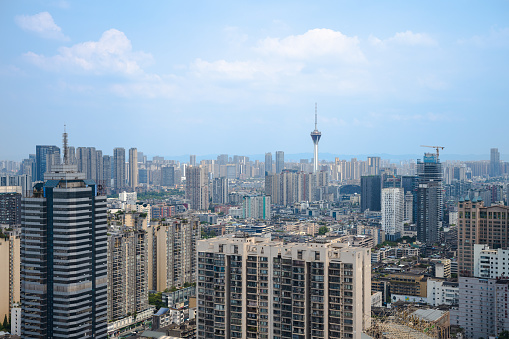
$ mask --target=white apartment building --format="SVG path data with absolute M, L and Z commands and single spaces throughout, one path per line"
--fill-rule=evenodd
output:
M 459 301 L 459 290 L 458 283 L 449 282 L 441 280 L 429 279 L 427 281 L 427 298 L 428 304 L 433 306 L 448 305 L 458 305 Z
M 498 278 L 509 277 L 509 249 L 490 249 L 489 246 L 481 244 L 474 244 L 474 276 L 481 278 Z
M 382 223 L 382 229 L 385 233 L 386 239 L 391 240 L 396 240 L 402 236 L 404 229 L 404 192 L 403 188 L 382 188 L 381 201 Z
M 293 338 L 297 339 L 312 338 L 361 338 L 362 331 L 370 326 L 371 310 L 371 269 L 369 249 L 352 247 L 338 243 L 295 243 L 285 244 L 265 238 L 234 236 L 226 236 L 198 241 L 197 247 L 198 257 L 197 292 L 197 338 L 223 337 L 228 338 Z

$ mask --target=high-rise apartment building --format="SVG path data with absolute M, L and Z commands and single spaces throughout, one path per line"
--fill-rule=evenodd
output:
M 41 145 L 36 145 L 36 155 L 35 159 L 36 165 L 36 174 L 33 180 L 36 181 L 44 181 L 44 173 L 51 168 L 51 165 L 59 163 L 60 155 L 60 150 L 57 146 Z
M 0 224 L 3 224 L 12 226 L 21 224 L 21 205 L 22 191 L 20 186 L 0 186 Z
M 472 200 L 468 199 L 460 199 L 458 206 L 458 270 L 460 275 L 468 277 L 474 275 L 474 245 L 479 244 L 486 245 L 493 249 L 507 249 L 509 246 L 509 207 L 505 206 L 497 205 L 485 207 L 483 202 L 474 197 Z M 507 272 L 509 275 L 509 267 Z
M 387 239 L 393 241 L 398 239 L 402 236 L 404 229 L 404 208 L 405 204 L 404 197 L 404 192 L 403 188 L 383 188 L 381 196 L 382 224 L 382 229 L 385 233 Z
M 442 178 L 442 166 L 436 154 L 430 153 L 425 153 L 423 161 L 418 160 L 417 164 L 418 184 L 416 193 L 417 197 L 417 239 L 422 242 L 428 244 L 433 244 L 439 241 L 439 231 L 442 226 L 443 191 Z
M 0 276 L 0 319 L 9 318 L 13 307 L 20 302 L 20 236 L 19 231 L 4 231 L 4 237 L 0 237 L 0 266 L 2 270 L 2 274 Z
M 161 177 L 162 175 L 161 184 L 162 186 L 171 187 L 175 185 L 175 168 L 172 166 L 165 166 L 161 168 Z
M 186 218 L 174 219 L 161 222 L 161 224 L 152 229 L 155 246 L 149 254 L 149 266 L 152 266 L 149 270 L 150 289 L 161 291 L 174 287 L 183 287 L 185 283 L 192 283 L 196 281 L 196 250 L 197 242 L 201 237 L 201 226 L 198 218 Z
M 112 175 L 112 157 L 108 155 L 104 155 L 103 158 L 103 182 L 106 187 L 112 187 L 111 183 Z
M 490 171 L 489 173 L 491 177 L 496 177 L 501 175 L 501 171 L 500 154 L 498 150 L 498 148 L 491 148 L 490 151 Z
M 148 242 L 146 229 L 135 227 L 123 227 L 109 232 L 108 237 L 108 321 L 120 319 L 130 314 L 138 313 L 148 308 Z
M 196 166 L 196 155 L 190 155 L 190 160 L 189 165 L 192 166 Z
M 276 151 L 276 173 L 280 173 L 283 171 L 284 167 L 284 152 L 282 151 Z
M 207 210 L 209 206 L 208 178 L 207 176 L 206 169 L 202 167 L 191 167 L 186 168 L 186 199 L 190 200 L 190 209 L 197 210 Z
M 136 148 L 132 148 L 130 149 L 129 150 L 129 185 L 132 190 L 136 190 L 135 189 L 138 185 L 138 153 Z
M 370 175 L 379 175 L 380 173 L 380 157 L 368 157 L 367 160 L 367 173 Z
M 119 191 L 125 187 L 126 178 L 125 171 L 125 148 L 115 148 L 113 157 L 114 163 L 113 180 L 114 178 L 114 189 Z
M 250 238 L 231 236 L 198 241 L 197 322 L 197 338 L 294 338 L 361 338 L 362 331 L 370 326 L 371 312 L 371 266 L 369 249 L 349 247 L 345 244 L 331 243 L 284 244 L 265 238 Z
M 85 174 L 78 173 L 76 167 L 68 164 L 66 153 L 64 164 L 54 166 L 51 172 L 45 173 L 45 182 L 35 185 L 33 198 L 22 198 L 21 274 L 21 301 L 22 313 L 21 338 L 107 338 L 107 245 L 106 196 L 97 196 L 97 187 L 94 181 L 85 179 Z
M 368 209 L 371 211 L 381 211 L 381 195 L 382 183 L 380 175 L 372 175 L 368 176 L 361 176 L 361 213 Z
M 212 184 L 212 203 L 217 204 L 228 204 L 229 186 L 228 179 L 225 177 L 220 177 L 218 178 L 214 178 Z
M 243 219 L 250 218 L 256 219 L 271 220 L 271 201 L 270 196 L 243 196 Z
M 272 174 L 272 153 L 270 152 L 266 153 L 265 154 L 265 171 L 266 175 L 268 174 Z

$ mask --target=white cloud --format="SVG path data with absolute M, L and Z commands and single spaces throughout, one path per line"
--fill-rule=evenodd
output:
M 472 45 L 483 48 L 490 47 L 505 47 L 509 46 L 509 28 L 505 28 L 497 29 L 491 29 L 488 35 L 476 35 L 468 39 L 461 39 L 457 42 L 461 45 Z
M 50 13 L 46 12 L 42 12 L 31 16 L 25 15 L 16 16 L 15 21 L 19 27 L 26 31 L 34 32 L 43 38 L 61 40 L 66 41 L 70 39 L 64 35 L 60 27 L 56 25 Z
M 115 29 L 110 29 L 102 34 L 101 38 L 97 41 L 92 41 L 80 43 L 69 47 L 61 47 L 58 54 L 52 57 L 48 57 L 31 52 L 25 53 L 24 56 L 28 61 L 42 68 L 50 70 L 59 70 L 63 69 L 67 70 L 91 72 L 96 74 L 113 73 L 132 75 L 138 73 L 143 73 L 140 64 L 152 60 L 152 55 L 142 52 L 133 52 L 131 43 L 124 33 Z
M 359 46 L 359 41 L 357 37 L 348 37 L 340 32 L 329 29 L 312 29 L 301 35 L 292 35 L 282 39 L 276 38 L 267 38 L 259 42 L 255 50 L 262 55 L 269 56 L 277 56 L 290 59 L 305 60 L 311 60 L 318 57 L 328 57 L 345 62 L 354 62 L 365 61 L 365 58 Z
M 398 32 L 392 37 L 383 40 L 373 36 L 369 36 L 369 42 L 373 45 L 382 47 L 390 45 L 413 46 L 433 46 L 438 45 L 436 41 L 426 33 L 414 33 L 408 29 L 406 32 Z

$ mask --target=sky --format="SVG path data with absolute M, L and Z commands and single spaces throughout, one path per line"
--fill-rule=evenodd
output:
M 425 151 L 420 145 L 444 145 L 443 154 L 485 154 L 488 160 L 490 147 L 498 147 L 502 154 L 509 153 L 509 1 L 160 1 L 31 1 L 0 1 L 0 160 L 20 160 L 35 152 L 35 145 L 60 145 L 65 123 L 71 146 L 94 146 L 109 155 L 115 147 L 135 148 L 149 155 L 260 154 L 282 150 L 286 153 L 311 153 L 313 149 L 310 133 L 314 128 L 315 102 L 318 110 L 318 128 L 322 133 L 320 152 L 336 154 L 420 154 Z

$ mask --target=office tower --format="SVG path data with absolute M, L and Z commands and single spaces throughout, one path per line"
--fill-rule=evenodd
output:
M 474 245 L 479 244 L 486 245 L 493 249 L 507 249 L 509 245 L 509 207 L 505 206 L 497 205 L 489 207 L 485 207 L 483 202 L 479 198 L 467 199 L 460 199 L 458 206 L 458 268 L 460 276 L 472 276 L 474 272 Z
M 404 218 L 404 192 L 403 188 L 383 188 L 381 196 L 382 222 L 382 229 L 385 233 L 388 240 L 394 241 L 398 239 L 402 236 L 404 230 L 404 226 L 403 222 Z
M 125 148 L 115 148 L 113 157 L 114 163 L 114 170 L 113 174 L 114 184 L 114 189 L 119 191 L 125 187 L 126 176 L 125 175 Z
M 361 176 L 361 213 L 368 209 L 371 211 L 381 211 L 381 188 L 382 184 L 380 175 L 374 175 L 370 176 Z
M 280 173 L 283 171 L 284 167 L 284 152 L 282 151 L 276 151 L 276 173 Z
M 54 166 L 52 171 L 45 174 L 45 182 L 37 184 L 34 189 L 34 198 L 22 198 L 21 276 L 21 301 L 22 313 L 21 338 L 107 338 L 107 241 L 106 196 L 97 196 L 97 188 L 94 181 L 85 179 L 85 174 L 77 172 L 76 166 L 67 164 L 66 139 L 64 135 L 64 164 Z
M 225 177 L 221 177 L 219 178 L 215 178 L 213 179 L 212 188 L 212 203 L 217 204 L 228 204 L 229 186 L 228 179 Z
M 268 174 L 272 174 L 272 153 L 270 152 L 266 153 L 265 154 L 265 173 Z
M 138 159 L 137 150 L 136 148 L 132 148 L 130 149 L 129 150 L 129 185 L 133 191 L 138 185 Z
M 500 154 L 498 150 L 498 148 L 491 148 L 490 151 L 490 176 L 492 177 L 496 177 L 501 175 L 501 171 Z
M 36 174 L 33 180 L 36 181 L 44 181 L 44 174 L 55 160 L 60 158 L 60 149 L 56 146 L 40 145 L 36 145 L 36 156 L 35 160 L 36 164 Z
M 439 231 L 442 226 L 442 206 L 443 202 L 442 169 L 441 163 L 436 154 L 430 153 L 426 153 L 422 161 L 419 159 L 417 163 L 418 181 L 417 192 L 417 239 L 422 242 L 430 245 L 439 241 Z
M 186 199 L 190 200 L 190 209 L 197 210 L 207 210 L 209 206 L 208 179 L 207 174 L 205 168 L 199 167 L 191 167 L 186 168 Z
M 0 224 L 4 224 L 10 226 L 21 225 L 21 205 L 22 191 L 20 186 L 0 186 Z
M 161 168 L 161 177 L 162 175 L 161 184 L 162 186 L 171 187 L 175 185 L 175 168 L 172 166 L 165 166 Z
M 196 166 L 196 155 L 190 155 L 190 163 L 189 161 L 190 166 Z
M 192 283 L 196 281 L 196 250 L 197 242 L 201 237 L 201 227 L 199 219 L 191 217 L 189 218 L 177 219 L 164 221 L 155 228 L 153 228 L 155 243 L 152 253 L 152 259 L 148 259 L 153 263 L 152 274 L 149 273 L 152 284 L 149 288 L 159 291 L 174 287 L 183 287 L 185 283 Z
M 103 158 L 103 177 L 104 185 L 107 187 L 112 187 L 111 183 L 112 175 L 112 157 L 108 155 L 104 155 Z
M 367 163 L 368 169 L 367 171 L 368 175 L 379 175 L 380 173 L 380 157 L 368 157 L 367 159 Z
M 147 277 L 148 265 L 148 244 L 146 228 L 128 227 L 120 227 L 120 229 L 108 232 L 108 321 L 116 320 L 124 317 L 130 314 L 138 313 L 148 308 L 148 281 Z
M 321 133 L 317 129 L 317 106 L 315 102 L 315 129 L 310 134 L 314 145 L 314 149 L 313 168 L 313 173 L 319 172 L 318 171 L 318 144 L 321 137 Z
M 8 320 L 9 318 L 13 307 L 20 302 L 20 235 L 18 231 L 4 231 L 4 237 L 0 237 L 0 261 L 2 269 L 2 273 L 0 276 L 0 319 L 4 320 L 6 315 Z
M 243 196 L 243 218 L 246 219 L 250 218 L 255 219 L 271 220 L 271 201 L 270 196 Z
M 231 236 L 198 241 L 197 322 L 197 338 L 355 338 L 360 339 L 362 332 L 370 326 L 371 312 L 371 266 L 369 249 L 350 247 L 344 244 L 332 243 L 292 243 L 286 244 L 265 238 L 249 238 L 242 236 Z

